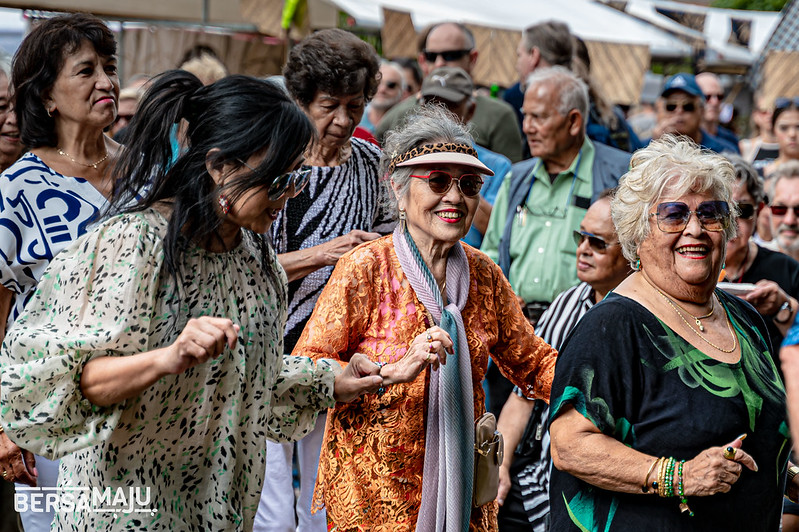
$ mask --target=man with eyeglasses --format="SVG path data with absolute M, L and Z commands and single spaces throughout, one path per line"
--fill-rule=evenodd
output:
M 444 22 L 431 27 L 420 36 L 418 62 L 425 78 L 435 69 L 443 66 L 460 67 L 472 77 L 478 54 L 474 38 L 470 30 L 460 23 Z M 475 95 L 475 110 L 470 122 L 475 140 L 479 145 L 505 156 L 514 163 L 522 159 L 522 138 L 518 129 L 513 109 L 503 101 L 480 95 Z M 397 126 L 404 118 L 419 102 L 419 97 L 405 99 L 389 111 L 376 128 L 375 135 L 378 141 L 382 142 L 387 132 Z
M 577 277 L 573 265 L 577 247 L 572 234 L 578 229 L 587 209 L 605 189 L 615 187 L 619 178 L 628 170 L 630 154 L 592 141 L 586 136 L 586 123 L 589 107 L 588 89 L 585 83 L 565 67 L 550 67 L 536 70 L 528 79 L 523 107 L 524 129 L 533 158 L 514 165 L 500 187 L 481 249 L 500 265 L 517 295 L 529 320 L 535 324 L 557 294 L 577 283 Z M 498 385 L 496 392 L 489 386 L 489 409 L 494 413 L 506 399 Z
M 771 220 L 771 229 L 779 250 L 794 259 L 799 261 L 799 162 L 791 161 L 780 166 L 770 177 L 770 187 L 769 191 Z
M 364 128 L 374 135 L 377 126 L 388 111 L 402 100 L 406 85 L 404 75 L 404 71 L 399 64 L 387 61 L 382 61 L 380 68 L 381 79 L 377 91 L 375 95 L 366 108 L 359 126 Z
M 546 427 L 549 408 L 544 401 L 526 399 L 517 388 L 509 398 L 498 420 L 498 430 L 503 434 L 505 458 L 500 469 L 500 485 L 497 499 L 501 506 L 498 518 L 500 530 L 529 530 L 541 532 L 547 529 L 549 506 L 549 478 L 550 464 L 549 437 Z M 558 349 L 577 322 L 632 272 L 629 262 L 623 256 L 610 215 L 610 202 L 613 190 L 602 191 L 600 198 L 589 207 L 578 229 L 572 233 L 577 247 L 576 273 L 580 283 L 560 293 L 542 316 L 535 331 L 546 342 Z
M 700 146 L 706 149 L 720 153 L 726 151 L 737 153 L 737 147 L 732 147 L 702 129 L 701 124 L 705 100 L 705 96 L 692 74 L 681 73 L 670 77 L 666 82 L 656 105 L 658 123 L 653 131 L 653 138 L 658 138 L 664 134 L 669 133 L 687 136 Z
M 735 154 L 739 151 L 738 147 L 739 139 L 732 131 L 720 125 L 723 103 L 725 95 L 720 79 L 716 74 L 709 72 L 703 72 L 695 76 L 695 80 L 704 94 L 705 101 L 702 122 L 702 127 L 709 133 L 734 148 Z

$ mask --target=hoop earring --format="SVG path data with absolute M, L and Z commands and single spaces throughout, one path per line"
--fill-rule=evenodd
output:
M 224 193 L 220 191 L 218 198 L 218 203 L 224 215 L 228 214 L 230 210 L 230 204 L 228 199 Z

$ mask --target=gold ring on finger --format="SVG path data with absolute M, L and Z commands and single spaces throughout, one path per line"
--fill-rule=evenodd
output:
M 2 476 L 3 479 L 7 479 L 8 477 L 8 473 L 7 471 L 3 471 Z
M 731 446 L 727 446 L 723 451 L 723 457 L 726 459 L 730 460 L 734 460 L 736 455 L 736 448 L 735 448 Z

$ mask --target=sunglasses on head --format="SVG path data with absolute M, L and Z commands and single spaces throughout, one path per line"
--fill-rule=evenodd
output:
M 399 85 L 399 83 L 395 81 L 387 81 L 383 83 L 388 89 L 392 90 L 398 87 Z
M 307 185 L 310 179 L 312 168 L 304 165 L 299 169 L 280 175 L 274 179 L 268 188 L 268 196 L 270 201 L 276 201 L 285 195 L 289 188 L 293 186 L 294 192 L 292 197 L 296 197 Z M 252 172 L 256 174 L 256 170 L 240 159 L 238 161 Z
M 423 51 L 423 55 L 426 61 L 430 63 L 434 63 L 440 55 L 445 62 L 451 62 L 459 60 L 472 51 L 471 49 L 462 49 L 460 50 L 443 51 L 441 52 Z
M 693 102 L 684 102 L 680 103 L 674 102 L 666 102 L 665 107 L 666 111 L 670 113 L 676 111 L 678 107 L 684 111 L 688 113 L 694 112 L 698 106 Z
M 792 106 L 799 108 L 799 98 L 788 98 L 782 97 L 775 100 L 775 109 L 784 109 Z
M 680 202 L 667 202 L 659 204 L 655 213 L 650 214 L 650 217 L 656 217 L 658 227 L 662 232 L 671 233 L 682 232 L 687 226 L 691 214 L 695 214 L 702 228 L 707 231 L 716 232 L 721 232 L 729 226 L 730 218 L 730 211 L 728 203 L 723 201 L 706 201 L 699 204 L 695 211 L 691 211 L 687 204 Z
M 786 215 L 789 209 L 792 209 L 795 217 L 799 217 L 799 206 L 790 207 L 783 205 L 771 205 L 770 208 L 773 215 L 782 216 Z
M 483 182 L 482 176 L 475 174 L 464 174 L 457 178 L 444 171 L 433 171 L 426 175 L 412 175 L 411 177 L 422 179 L 426 179 L 431 191 L 437 194 L 446 194 L 451 188 L 453 181 L 457 181 L 460 192 L 467 197 L 474 197 L 479 195 Z
M 618 242 L 614 243 L 608 243 L 603 238 L 588 232 L 575 230 L 573 233 L 574 241 L 578 247 L 587 239 L 588 243 L 592 250 L 603 254 L 607 249 L 610 246 L 618 244 Z
M 751 219 L 754 215 L 755 210 L 755 206 L 753 204 L 745 203 L 738 203 L 737 206 L 739 215 L 738 218 L 747 220 Z

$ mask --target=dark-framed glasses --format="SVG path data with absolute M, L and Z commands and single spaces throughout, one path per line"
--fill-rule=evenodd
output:
M 728 203 L 723 201 L 706 201 L 699 204 L 694 212 L 686 204 L 682 202 L 667 202 L 659 204 L 655 213 L 650 214 L 650 217 L 656 217 L 658 227 L 662 232 L 671 233 L 682 232 L 686 227 L 691 215 L 695 214 L 700 224 L 704 230 L 712 232 L 721 232 L 729 226 L 730 218 L 730 209 Z
M 459 60 L 472 51 L 471 49 L 459 49 L 461 50 L 456 50 L 437 52 L 428 51 L 428 50 L 423 51 L 423 55 L 426 61 L 430 63 L 434 63 L 440 55 L 445 62 L 451 62 Z
M 670 113 L 675 112 L 680 107 L 685 113 L 691 113 L 695 111 L 697 107 L 694 102 L 665 102 L 665 110 Z
M 464 174 L 456 178 L 446 171 L 432 171 L 427 175 L 410 175 L 412 177 L 426 180 L 432 192 L 443 195 L 449 191 L 452 185 L 453 181 L 457 181 L 460 192 L 467 197 L 474 197 L 479 195 L 483 182 L 482 176 L 477 174 Z
M 746 220 L 753 218 L 755 211 L 755 205 L 748 203 L 737 203 L 738 214 L 739 212 L 738 218 Z
M 782 216 L 786 215 L 789 209 L 793 210 L 794 217 L 799 217 L 799 206 L 795 206 L 791 207 L 783 205 L 771 205 L 770 208 L 773 215 Z
M 312 167 L 303 165 L 299 169 L 277 176 L 268 187 L 268 196 L 270 201 L 276 201 L 285 195 L 289 188 L 293 186 L 294 191 L 292 197 L 296 197 L 307 185 L 310 179 Z M 239 159 L 238 161 L 255 174 L 256 170 L 245 162 Z
M 579 231 L 575 230 L 573 233 L 573 237 L 575 242 L 578 247 L 586 240 L 593 251 L 600 253 L 605 253 L 608 247 L 615 245 L 618 245 L 618 242 L 609 243 L 599 236 L 585 231 Z

